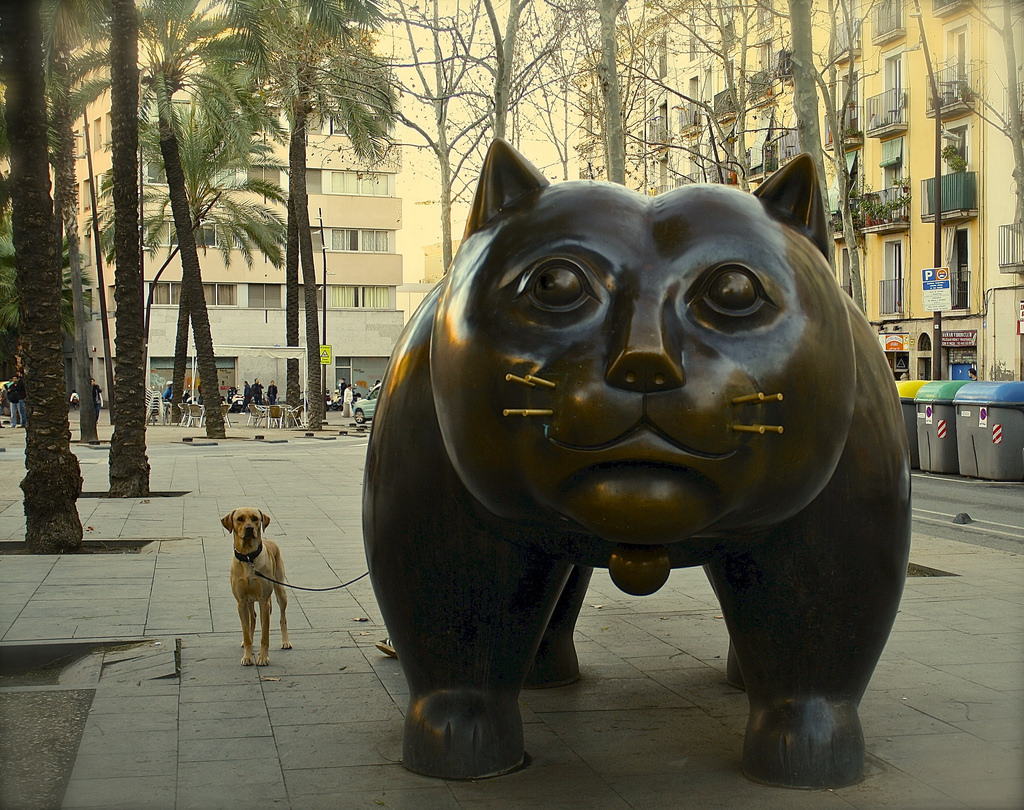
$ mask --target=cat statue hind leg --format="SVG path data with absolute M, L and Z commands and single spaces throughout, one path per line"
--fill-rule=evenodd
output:
M 523 732 L 517 702 L 522 686 L 569 682 L 579 674 L 571 634 L 590 568 L 608 568 L 616 585 L 634 595 L 657 591 L 675 567 L 703 565 L 719 598 L 750 703 L 742 766 L 751 780 L 788 787 L 839 787 L 861 778 L 865 752 L 857 707 L 888 635 L 901 596 L 909 547 L 909 461 L 895 387 L 874 333 L 836 284 L 823 254 L 829 238 L 813 166 L 805 155 L 786 165 L 752 195 L 720 186 L 688 186 L 652 199 L 615 185 L 582 181 L 550 185 L 516 150 L 497 140 L 488 153 L 461 247 L 448 274 L 409 322 L 386 371 L 368 452 L 363 509 L 366 552 L 375 593 L 411 692 L 404 733 L 404 766 L 442 778 L 479 778 L 514 771 L 523 762 Z

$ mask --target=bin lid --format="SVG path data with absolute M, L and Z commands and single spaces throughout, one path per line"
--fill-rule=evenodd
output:
M 958 380 L 954 381 L 946 380 L 935 380 L 927 383 L 919 389 L 915 398 L 916 402 L 943 402 L 951 404 L 955 395 L 959 390 L 970 382 L 966 380 Z
M 897 394 L 902 399 L 914 400 L 920 388 L 927 384 L 929 381 L 919 380 L 896 381 Z
M 997 382 L 993 381 L 971 382 L 961 388 L 954 396 L 954 403 L 975 403 L 993 405 L 1009 405 L 1024 409 L 1024 382 L 1016 381 Z

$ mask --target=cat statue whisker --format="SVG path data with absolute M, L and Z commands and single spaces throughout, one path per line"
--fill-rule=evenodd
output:
M 766 394 L 762 392 L 758 392 L 753 394 L 736 397 L 732 399 L 732 404 L 736 405 L 741 404 L 766 402 L 767 401 L 783 401 L 783 393 L 770 394 Z
M 573 180 L 554 184 L 504 140 L 489 148 L 458 253 L 444 277 L 411 317 L 385 371 L 366 458 L 362 522 L 368 569 L 381 613 L 409 687 L 401 763 L 414 772 L 446 779 L 476 779 L 514 772 L 524 763 L 524 729 L 518 701 L 522 687 L 566 686 L 581 677 L 573 633 L 594 568 L 607 569 L 612 583 L 634 599 L 662 589 L 674 568 L 701 566 L 709 578 L 724 619 L 722 650 L 730 649 L 730 682 L 742 681 L 749 705 L 741 768 L 758 785 L 837 789 L 861 780 L 866 757 L 858 708 L 897 613 L 907 570 L 911 516 L 908 442 L 892 374 L 873 328 L 841 288 L 828 261 L 833 242 L 812 158 L 799 154 L 750 193 L 722 185 L 690 184 L 651 198 L 611 183 Z M 685 763 L 689 738 L 682 727 L 668 757 Z M 885 737 L 884 721 L 876 711 L 872 738 Z
M 527 385 L 532 388 L 538 385 L 552 389 L 556 387 L 555 383 L 538 377 L 534 375 L 528 374 L 522 377 L 509 373 L 504 376 L 506 381 L 514 382 Z
M 767 433 L 783 434 L 784 430 L 783 426 L 756 424 L 749 425 L 739 425 L 735 424 L 730 426 L 732 431 L 754 433 L 763 435 Z
M 549 409 L 503 409 L 502 414 L 504 416 L 520 416 L 524 417 L 543 416 L 549 416 L 553 415 L 554 411 Z

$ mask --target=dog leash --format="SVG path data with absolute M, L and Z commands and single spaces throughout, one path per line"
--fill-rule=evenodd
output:
M 347 587 L 367 576 L 369 572 L 365 572 L 359 576 L 347 582 L 340 585 L 323 588 L 314 588 L 298 586 L 270 578 L 255 569 L 255 566 L 250 563 L 253 569 L 253 573 L 257 576 L 274 584 L 298 590 L 318 592 L 331 591 Z

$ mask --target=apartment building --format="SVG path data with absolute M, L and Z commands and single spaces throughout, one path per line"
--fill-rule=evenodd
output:
M 402 226 L 402 204 L 395 181 L 401 165 L 397 152 L 382 164 L 367 168 L 352 152 L 345 137 L 327 126 L 310 128 L 307 134 L 307 186 L 319 301 L 318 324 L 323 344 L 331 347 L 326 376 L 328 388 L 333 390 L 342 379 L 366 389 L 381 377 L 404 323 L 396 292 L 403 280 L 403 258 L 396 250 L 396 234 Z M 211 228 L 200 234 L 200 260 L 222 394 L 258 377 L 265 386 L 273 379 L 284 397 L 287 352 L 274 351 L 286 346 L 285 271 L 258 254 L 250 268 L 234 248 L 226 262 L 219 248 L 219 235 Z M 152 293 L 147 361 L 150 385 L 161 390 L 172 375 L 182 268 L 176 256 L 167 261 L 173 249 L 168 226 L 166 244 L 144 256 L 144 294 Z M 103 98 L 86 113 L 90 124 L 89 155 L 84 146 L 78 163 L 81 248 L 88 274 L 105 292 L 112 353 L 115 330 L 113 285 L 114 268 L 104 266 L 100 285 L 92 239 L 89 157 L 97 189 L 111 165 L 109 99 Z M 97 303 L 87 328 L 92 373 L 99 381 L 105 376 L 105 356 L 100 308 Z M 162 174 L 160 165 L 143 165 L 143 184 L 160 184 Z M 266 176 L 288 190 L 287 172 L 268 170 Z M 300 311 L 300 344 L 305 345 L 304 306 Z M 276 146 L 281 164 L 287 165 L 286 146 Z
M 942 365 L 935 377 L 964 378 L 976 366 L 982 379 L 1022 379 L 1024 368 L 1024 235 L 1014 222 L 1013 154 L 1005 123 L 1009 118 L 1004 44 L 989 18 L 1002 19 L 1002 1 L 936 0 L 916 0 L 853 1 L 849 23 L 826 13 L 825 2 L 814 2 L 814 43 L 837 120 L 826 115 L 829 104 L 821 97 L 821 127 L 835 231 L 836 281 L 851 291 L 851 266 L 860 266 L 866 315 L 876 329 L 895 378 L 932 379 L 933 340 L 940 340 Z M 749 190 L 799 152 L 793 104 L 791 36 L 783 0 L 763 0 L 743 6 L 723 3 L 709 16 L 707 4 L 682 1 L 662 16 L 649 15 L 644 25 L 619 38 L 622 59 L 633 62 L 624 94 L 627 131 L 627 186 L 652 195 L 692 182 L 728 183 Z M 604 177 L 600 114 L 595 75 L 579 82 L 584 116 L 579 150 L 582 177 Z M 941 272 L 934 272 L 936 182 L 940 190 Z M 853 212 L 856 236 L 848 245 L 839 218 L 844 206 Z M 1024 24 L 1017 19 L 1013 38 L 1018 62 L 1024 60 Z M 853 182 L 845 198 L 834 169 L 843 161 Z M 933 305 L 942 313 L 940 333 L 933 335 Z M 929 60 L 937 82 L 938 95 L 930 90 Z

